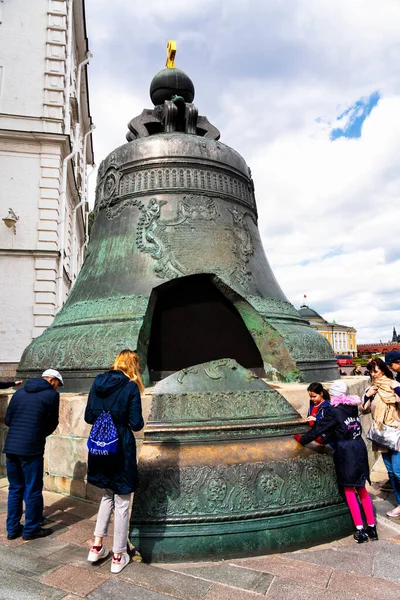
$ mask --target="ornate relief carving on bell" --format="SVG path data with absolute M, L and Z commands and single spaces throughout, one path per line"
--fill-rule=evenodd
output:
M 139 348 L 146 380 L 156 380 L 176 370 L 210 360 L 229 357 L 260 374 L 286 381 L 332 379 L 338 374 L 330 344 L 304 320 L 287 300 L 276 280 L 264 253 L 257 224 L 257 210 L 251 173 L 243 158 L 234 150 L 219 141 L 219 131 L 197 112 L 191 92 L 190 80 L 183 72 L 167 74 L 163 70 L 156 76 L 151 95 L 157 104 L 129 122 L 128 142 L 115 150 L 101 163 L 98 174 L 94 221 L 86 259 L 68 299 L 50 327 L 25 350 L 19 368 L 19 377 L 37 375 L 45 364 L 55 364 L 65 375 L 65 391 L 87 391 L 94 375 L 110 365 L 116 353 L 125 347 Z M 180 348 L 172 356 L 171 345 Z
M 293 438 L 293 434 L 305 431 L 309 427 L 282 395 L 230 358 L 189 367 L 159 382 L 154 389 L 151 408 L 139 459 L 139 486 L 134 495 L 131 520 L 130 539 L 140 550 L 145 562 L 178 562 L 192 560 L 208 560 L 260 554 L 304 546 L 317 538 L 320 543 L 351 532 L 352 524 L 348 509 L 338 490 L 332 456 L 321 447 L 321 454 L 300 446 Z

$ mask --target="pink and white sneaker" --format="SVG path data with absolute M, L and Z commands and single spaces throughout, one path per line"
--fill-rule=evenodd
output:
M 100 549 L 100 550 L 96 549 L 99 547 L 92 546 L 91 550 L 89 551 L 88 558 L 87 557 L 88 562 L 94 563 L 101 559 L 102 559 L 108 556 L 109 552 L 103 544 Z
M 111 573 L 118 573 L 128 565 L 130 561 L 130 556 L 125 552 L 124 551 L 118 559 L 114 554 L 113 554 L 111 566 Z

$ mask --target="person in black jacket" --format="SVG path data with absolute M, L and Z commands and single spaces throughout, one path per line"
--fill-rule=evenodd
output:
M 64 383 L 59 372 L 53 369 L 48 369 L 38 378 L 28 380 L 23 387 L 12 396 L 5 415 L 5 424 L 9 427 L 3 451 L 6 455 L 6 467 L 9 484 L 8 503 L 6 526 L 8 539 L 16 539 L 22 535 L 24 541 L 47 536 L 53 532 L 50 528 L 46 529 L 41 527 L 43 508 L 43 475 L 44 453 L 46 437 L 52 433 L 58 425 L 59 405 L 59 395 L 57 388 Z M 23 528 L 20 522 L 23 510 L 23 501 L 25 501 L 25 522 Z
M 113 557 L 111 567 L 111 573 L 119 573 L 130 561 L 127 549 L 129 518 L 129 505 L 132 493 L 137 485 L 136 443 L 132 431 L 138 431 L 144 427 L 140 394 L 145 390 L 139 372 L 139 356 L 131 350 L 123 350 L 117 356 L 110 371 L 97 375 L 90 391 L 84 417 L 87 423 L 93 424 L 104 410 L 109 411 L 118 433 L 118 452 L 107 456 L 88 454 L 88 482 L 105 490 L 100 504 L 94 535 L 95 539 L 88 556 L 88 561 L 94 563 L 108 555 L 108 551 L 103 544 L 103 538 L 107 535 L 109 522 L 113 509 L 115 510 L 114 523 Z
M 370 481 L 368 458 L 366 446 L 361 436 L 362 432 L 360 420 L 358 414 L 358 407 L 361 403 L 359 396 L 347 395 L 347 385 L 341 380 L 333 382 L 329 390 L 331 406 L 326 409 L 323 417 L 312 429 L 302 436 L 298 434 L 294 436 L 297 441 L 304 446 L 320 436 L 327 436 L 335 446 L 334 460 L 338 484 L 343 487 L 345 496 L 356 530 L 354 538 L 357 543 L 361 543 L 378 539 L 371 499 L 365 487 L 366 481 Z M 368 526 L 364 529 L 362 517 L 356 495 L 356 490 L 361 501 Z
M 22 380 L 17 380 L 19 381 L 12 381 L 0 382 L 0 389 L 5 389 L 13 387 L 17 387 L 22 384 Z

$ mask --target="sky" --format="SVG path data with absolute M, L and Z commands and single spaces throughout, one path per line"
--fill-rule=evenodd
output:
M 177 43 L 175 66 L 185 71 L 195 84 L 195 105 L 221 132 L 221 141 L 234 148 L 244 157 L 253 174 L 259 217 L 258 224 L 267 258 L 286 297 L 298 309 L 304 302 L 328 320 L 357 328 L 357 343 L 390 341 L 394 325 L 400 334 L 400 34 L 400 4 L 399 0 L 168 0 L 86 0 L 87 33 L 93 58 L 88 68 L 91 112 L 95 125 L 94 150 L 97 165 L 116 147 L 124 143 L 128 121 L 152 105 L 148 91 L 153 76 L 165 66 L 167 40 L 174 39 Z M 96 172 L 89 179 L 92 196 Z

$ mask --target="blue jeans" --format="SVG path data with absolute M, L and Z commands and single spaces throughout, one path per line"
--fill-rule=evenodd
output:
M 21 532 L 21 526 L 20 522 L 23 511 L 23 500 L 25 503 L 25 523 L 22 532 L 23 536 L 28 536 L 35 532 L 39 529 L 43 511 L 43 498 L 42 494 L 43 484 L 43 467 L 44 460 L 42 455 L 25 456 L 12 454 L 6 454 L 6 467 L 9 484 L 8 503 L 8 509 L 6 525 L 8 535 L 13 535 Z
M 383 460 L 389 476 L 389 479 L 393 488 L 394 494 L 396 499 L 397 505 L 400 505 L 400 451 L 388 450 L 387 452 L 383 452 L 382 455 Z

